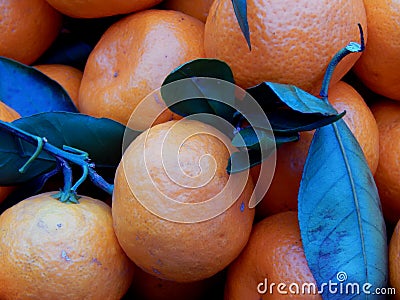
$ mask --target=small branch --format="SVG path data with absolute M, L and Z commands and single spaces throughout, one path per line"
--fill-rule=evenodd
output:
M 343 48 L 338 52 L 334 56 L 330 62 L 325 73 L 320 94 L 323 100 L 327 102 L 329 85 L 334 71 L 336 67 L 343 58 L 348 55 L 352 53 L 362 52 L 365 48 L 364 35 L 363 30 L 360 24 L 358 24 L 359 29 L 360 33 L 360 44 L 354 42 L 350 42 L 347 46 Z
M 95 172 L 93 168 L 89 168 L 89 177 L 92 182 L 98 187 L 109 194 L 112 195 L 114 187 L 114 185 L 109 183 L 97 173 Z
M 55 197 L 65 201 L 77 202 L 78 201 L 73 201 L 76 196 L 76 190 L 86 179 L 88 175 L 95 185 L 111 195 L 113 191 L 113 185 L 109 184 L 93 169 L 95 165 L 91 163 L 87 153 L 79 149 L 73 148 L 65 145 L 62 150 L 49 143 L 46 138 L 37 136 L 18 128 L 14 124 L 6 122 L 0 120 L 0 129 L 5 131 L 29 143 L 37 146 L 36 150 L 29 160 L 20 168 L 20 172 L 24 172 L 26 170 L 33 160 L 37 158 L 41 151 L 44 151 L 55 157 L 58 167 L 63 170 L 64 178 L 64 187 L 60 193 L 55 196 Z M 72 172 L 68 162 L 78 165 L 83 169 L 83 173 L 79 180 L 72 186 Z

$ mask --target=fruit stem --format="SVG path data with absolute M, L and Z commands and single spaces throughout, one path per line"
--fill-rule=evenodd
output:
M 29 166 L 38 156 L 42 150 L 43 149 L 44 141 L 42 138 L 38 137 L 36 138 L 37 142 L 37 147 L 34 153 L 29 159 L 19 170 L 20 173 L 24 173 Z
M 330 82 L 334 71 L 336 67 L 343 58 L 348 55 L 352 53 L 362 52 L 365 48 L 364 33 L 361 24 L 357 24 L 360 32 L 360 44 L 355 42 L 351 42 L 345 47 L 338 51 L 334 56 L 330 62 L 325 73 L 323 81 L 321 90 L 319 95 L 324 101 L 328 102 L 328 91 Z
M 5 131 L 31 144 L 38 145 L 35 151 L 28 161 L 18 170 L 21 172 L 25 172 L 33 160 L 37 158 L 42 150 L 43 150 L 55 157 L 58 168 L 62 169 L 64 177 L 64 188 L 56 195 L 53 196 L 59 199 L 63 202 L 69 201 L 77 204 L 76 189 L 85 181 L 88 175 L 90 179 L 95 185 L 111 195 L 113 191 L 114 186 L 105 181 L 94 169 L 95 164 L 91 162 L 87 153 L 81 150 L 64 145 L 62 150 L 49 143 L 46 138 L 37 136 L 18 128 L 14 124 L 0 120 L 0 129 Z M 81 167 L 83 171 L 82 175 L 76 183 L 72 187 L 72 172 L 68 162 L 71 162 Z

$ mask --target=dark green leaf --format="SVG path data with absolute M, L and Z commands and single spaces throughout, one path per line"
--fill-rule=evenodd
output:
M 251 50 L 250 32 L 247 17 L 247 5 L 246 0 L 232 0 L 233 8 L 241 30 L 245 38 L 249 48 Z
M 228 64 L 220 60 L 215 59 L 203 58 L 195 59 L 183 64 L 174 70 L 167 76 L 162 85 L 165 85 L 172 82 L 183 79 L 195 77 L 206 77 L 220 79 L 233 83 L 234 83 L 233 74 Z
M 252 127 L 247 127 L 234 136 L 232 143 L 241 149 L 237 152 L 233 152 L 228 162 L 227 169 L 228 174 L 235 173 L 243 171 L 261 163 L 263 161 L 276 151 L 276 142 L 272 132 L 257 128 L 255 131 Z
M 241 147 L 247 147 L 247 149 L 260 149 L 260 142 L 266 145 L 270 143 L 275 143 L 275 140 L 272 135 L 272 132 L 268 132 L 262 129 L 255 129 L 252 127 L 246 127 L 237 133 L 232 140 L 232 144 L 236 147 L 240 148 Z
M 271 126 L 276 133 L 294 133 L 304 131 L 308 131 L 313 130 L 317 128 L 322 127 L 335 122 L 343 117 L 345 113 L 329 115 L 323 115 L 318 113 L 310 114 L 300 113 L 296 111 L 284 109 L 280 109 L 266 114 L 270 122 Z
M 275 139 L 277 147 L 285 143 L 294 142 L 298 141 L 300 137 L 298 133 L 294 133 L 292 134 L 287 135 L 283 134 L 275 134 Z
M 258 129 L 254 130 L 251 126 L 243 129 L 234 136 L 231 143 L 236 147 L 241 148 L 247 147 L 246 148 L 232 154 L 228 162 L 227 169 L 228 173 L 235 173 L 240 172 L 259 164 L 269 156 L 275 149 L 272 143 L 276 143 L 276 148 L 285 143 L 299 141 L 299 134 L 295 133 L 291 135 L 279 134 L 276 135 L 272 138 L 269 133 L 263 129 Z M 261 156 L 263 152 L 264 157 Z M 262 148 L 264 152 L 261 151 Z
M 342 119 L 334 124 L 317 129 L 312 141 L 302 177 L 299 194 L 299 220 L 303 244 L 308 264 L 319 286 L 330 281 L 334 283 L 340 283 L 336 275 L 340 272 L 346 272 L 347 280 L 342 284 L 351 283 L 359 284 L 360 288 L 367 283 L 371 284 L 370 292 L 379 287 L 386 287 L 388 278 L 387 243 L 385 224 L 382 215 L 380 201 L 374 180 L 361 149 L 353 135 Z M 342 293 L 330 294 L 325 285 L 324 299 L 368 299 L 366 294 L 356 295 L 346 295 Z
M 63 111 L 78 112 L 66 91 L 56 82 L 34 68 L 4 57 L 0 57 L 0 99 L 9 106 L 16 110 L 22 116 L 29 116 L 37 113 L 51 111 Z
M 250 168 L 262 162 L 261 152 L 258 150 L 250 150 L 248 151 L 240 151 L 232 153 L 231 157 L 229 159 L 228 164 L 226 169 L 227 169 L 228 174 L 231 174 L 240 172 Z
M 234 86 L 225 84 L 221 88 L 221 80 L 233 83 L 233 75 L 231 70 L 227 64 L 219 60 L 213 59 L 196 59 L 182 65 L 169 74 L 163 82 L 161 90 L 161 94 L 166 104 L 172 111 L 184 117 L 192 114 L 207 113 L 217 115 L 231 122 L 235 110 L 230 106 L 234 104 Z
M 115 168 L 118 164 L 122 155 L 122 145 L 125 129 L 123 125 L 109 119 L 102 118 L 100 119 L 77 113 L 59 112 L 49 112 L 34 115 L 16 120 L 11 124 L 25 131 L 40 137 L 45 137 L 49 143 L 61 149 L 64 145 L 82 150 L 87 152 L 97 168 Z M 0 131 L 0 184 L 12 184 L 25 182 L 37 176 L 46 172 L 55 167 L 55 159 L 51 156 L 43 151 L 36 160 L 34 160 L 25 173 L 22 174 L 17 171 L 29 158 L 36 149 L 36 145 L 32 145 L 13 136 L 2 129 Z
M 294 86 L 269 82 L 268 81 L 246 90 L 260 105 L 266 114 L 274 132 L 289 133 L 312 130 L 335 122 L 343 117 L 344 113 L 339 114 L 331 106 L 320 99 Z
M 265 111 L 273 110 L 277 107 L 281 107 L 285 105 L 294 110 L 303 113 L 318 113 L 328 115 L 332 115 L 337 113 L 329 104 L 297 87 L 292 85 L 268 82 L 264 82 L 256 86 L 250 88 L 246 90 L 250 95 L 252 95 Z

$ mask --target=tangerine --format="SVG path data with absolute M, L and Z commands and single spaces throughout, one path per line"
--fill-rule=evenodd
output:
M 156 125 L 139 135 L 125 151 L 115 176 L 112 210 L 115 232 L 122 247 L 129 257 L 143 270 L 159 278 L 181 282 L 198 281 L 212 276 L 223 269 L 238 256 L 248 240 L 254 217 L 254 209 L 250 209 L 248 205 L 252 193 L 253 185 L 250 176 L 244 172 L 228 175 L 226 168 L 230 153 L 234 150 L 229 139 L 214 127 L 198 121 L 184 119 L 179 121 L 171 121 Z
M 204 25 L 201 21 L 177 11 L 155 10 L 148 10 L 133 14 L 117 22 L 106 31 L 88 58 L 84 71 L 79 94 L 79 106 L 80 112 L 97 117 L 107 117 L 126 125 L 136 106 L 149 94 L 154 90 L 160 88 L 166 76 L 178 66 L 192 59 L 204 57 L 203 37 Z M 168 121 L 174 118 L 172 111 L 166 109 L 160 118 L 159 123 Z M 151 105 L 162 110 L 166 108 L 164 100 L 156 98 Z M 145 123 L 146 116 L 142 115 L 135 123 Z
M 304 0 L 292 2 L 289 6 L 285 1 L 273 0 L 253 0 L 247 1 L 247 16 L 250 34 L 251 46 L 250 50 L 240 29 L 230 0 L 216 0 L 211 6 L 205 27 L 205 50 L 207 57 L 217 58 L 227 62 L 232 69 L 236 83 L 245 89 L 265 81 L 277 82 L 294 85 L 313 94 L 318 94 L 327 67 L 333 56 L 350 42 L 356 42 L 360 40 L 360 34 L 357 24 L 360 23 L 366 32 L 367 26 L 365 8 L 362 0 L 340 0 L 336 1 L 324 0 Z M 335 70 L 332 80 L 332 84 L 339 81 L 353 66 L 360 54 L 348 56 L 340 62 Z
M 81 197 L 78 204 L 69 204 L 60 202 L 52 197 L 55 191 L 34 196 L 20 202 L 8 209 L 0 215 L 0 299 L 120 299 L 126 292 L 131 284 L 134 266 L 122 250 L 113 231 L 111 211 L 110 207 L 101 201 L 87 197 Z

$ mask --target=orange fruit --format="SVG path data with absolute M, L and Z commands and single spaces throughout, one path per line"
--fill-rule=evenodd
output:
M 133 272 L 133 264 L 124 253 L 119 245 L 112 226 L 111 208 L 99 200 L 87 197 L 81 197 L 78 204 L 69 204 L 60 202 L 51 196 L 55 192 L 37 195 L 22 201 L 8 209 L 0 215 L 0 294 L 0 299 L 120 299 L 126 292 L 131 284 Z
M 389 248 L 389 280 L 390 286 L 395 288 L 396 290 L 400 290 L 400 222 L 397 222 L 397 223 L 393 232 L 390 239 Z M 398 299 L 398 295 L 397 297 L 393 297 L 393 299 Z
M 0 101 L 0 120 L 3 121 L 7 122 L 11 122 L 21 117 L 20 116 L 13 108 L 12 108 L 4 103 L 5 102 Z
M 54 9 L 44 0 L 21 0 L 17 1 L 9 0 L 0 1 L 1 20 L 0 29 L 0 55 L 14 59 L 25 64 L 31 64 L 43 54 L 56 38 L 61 28 L 61 14 Z
M 90 55 L 86 64 L 79 94 L 79 107 L 82 113 L 88 114 L 97 117 L 107 117 L 124 124 L 128 122 L 130 115 L 141 100 L 154 90 L 159 89 L 166 76 L 178 66 L 192 59 L 204 57 L 203 40 L 204 24 L 198 20 L 180 12 L 159 10 L 147 10 L 129 16 L 112 25 L 104 34 Z M 174 114 L 168 109 L 159 122 L 164 122 L 172 119 Z M 155 99 L 152 105 L 164 109 L 165 105 L 162 99 Z
M 285 144 L 281 146 L 277 149 L 277 155 L 275 171 L 269 188 L 266 194 L 260 203 L 257 204 L 256 208 L 257 218 L 263 218 L 266 216 L 286 211 L 292 211 L 297 210 L 298 203 L 297 198 L 298 193 L 303 170 L 310 144 L 313 137 L 314 131 L 309 131 L 305 132 L 301 132 L 299 141 Z M 259 176 L 260 166 L 258 165 L 251 169 L 251 174 L 255 182 Z
M 11 193 L 12 192 L 13 192 L 15 188 L 14 186 L 0 186 L 0 205 Z
M 400 150 L 400 105 L 396 102 L 383 99 L 372 105 L 371 109 L 376 119 L 379 130 L 379 150 L 380 156 L 378 166 L 375 175 L 375 179 L 381 200 L 384 216 L 387 222 L 395 224 L 399 220 L 400 216 L 400 162 L 398 158 L 398 154 Z
M 340 81 L 329 89 L 329 101 L 338 112 L 347 111 L 343 119 L 351 130 L 361 147 L 365 156 L 370 169 L 373 174 L 375 173 L 378 165 L 379 157 L 379 132 L 377 123 L 371 111 L 359 93 L 350 85 L 342 81 Z
M 78 99 L 80 84 L 82 79 L 83 73 L 79 70 L 71 66 L 58 64 L 48 64 L 46 65 L 39 65 L 33 66 L 37 69 L 52 79 L 56 81 L 63 87 L 70 97 L 77 108 L 78 106 Z
M 154 300 L 185 300 L 189 299 L 194 300 L 201 300 L 206 299 L 211 294 L 215 294 L 216 284 L 223 286 L 223 281 L 216 277 L 215 276 L 204 280 L 191 282 L 180 282 L 165 280 L 145 272 L 139 268 L 136 268 L 134 280 L 132 284 L 131 289 L 127 296 L 127 299 Z M 214 293 L 210 291 L 214 289 Z
M 295 85 L 314 94 L 318 94 L 326 68 L 333 56 L 350 42 L 360 42 L 360 35 L 357 23 L 361 24 L 366 31 L 367 27 L 365 11 L 363 0 L 338 1 L 320 0 L 303 0 L 294 2 L 289 5 L 284 1 L 260 0 L 253 0 L 247 1 L 247 12 L 252 50 L 250 51 L 236 19 L 231 0 L 216 0 L 211 7 L 205 26 L 205 51 L 207 56 L 220 59 L 228 63 L 233 71 L 236 83 L 243 88 L 248 88 L 264 81 L 276 82 Z M 339 81 L 351 68 L 359 57 L 359 53 L 347 57 L 337 66 L 331 83 Z
M 398 71 L 400 67 L 400 62 L 398 58 L 400 55 L 400 25 L 398 21 L 400 17 L 400 4 L 396 1 L 364 0 L 367 15 L 368 29 L 368 44 L 361 57 L 354 67 L 354 71 L 364 84 L 371 90 L 383 96 L 397 100 L 400 100 L 400 88 L 399 84 L 400 79 L 400 75 Z
M 229 139 L 213 127 L 197 121 L 184 119 L 180 121 L 172 121 L 153 126 L 135 139 L 126 150 L 116 173 L 112 207 L 115 232 L 122 247 L 129 257 L 143 270 L 162 279 L 184 282 L 201 280 L 212 276 L 223 269 L 238 256 L 248 240 L 254 216 L 254 210 L 248 206 L 253 186 L 250 176 L 245 172 L 228 175 L 226 169 L 228 159 L 233 148 Z
M 179 11 L 196 18 L 205 23 L 208 15 L 209 10 L 214 0 L 194 0 L 190 1 L 182 0 L 167 0 L 163 2 L 163 8 Z
M 261 216 L 265 216 L 288 210 L 297 210 L 297 197 L 303 170 L 311 141 L 313 136 L 313 132 L 302 132 L 298 142 L 284 144 L 277 150 L 277 160 L 275 172 L 271 185 L 264 198 L 257 207 L 257 213 Z M 348 84 L 342 81 L 340 81 L 329 88 L 328 97 L 329 101 L 338 112 L 347 111 L 343 119 L 353 133 L 360 145 L 363 151 L 371 171 L 374 175 L 377 169 L 379 158 L 379 135 L 377 123 L 371 111 L 358 92 Z M 255 168 L 252 172 L 253 176 L 258 176 L 259 169 Z
M 1 121 L 10 122 L 14 121 L 16 119 L 20 118 L 20 115 L 13 109 L 4 103 L 0 101 L 0 119 Z M 10 186 L 0 186 L 0 203 L 2 203 L 6 198 L 14 189 L 14 187 Z
M 112 1 L 102 0 L 88 0 L 84 1 L 76 0 L 46 0 L 49 4 L 62 13 L 71 17 L 78 18 L 96 18 L 129 13 L 136 11 L 143 10 L 151 7 L 161 2 L 163 0 L 135 0 L 131 1 L 117 0 Z
M 224 299 L 229 300 L 240 300 L 245 299 L 249 300 L 298 298 L 299 299 L 322 299 L 320 295 L 316 294 L 318 289 L 314 278 L 308 266 L 303 249 L 298 221 L 296 212 L 283 212 L 266 218 L 254 225 L 249 241 L 245 248 L 238 258 L 229 266 L 225 289 Z M 310 284 L 314 284 L 315 289 L 315 293 L 311 292 L 297 295 L 290 292 L 289 286 L 295 284 L 299 286 L 301 291 L 303 284 Z M 278 291 L 277 286 L 282 283 L 287 285 L 282 290 L 288 294 L 283 294 Z

